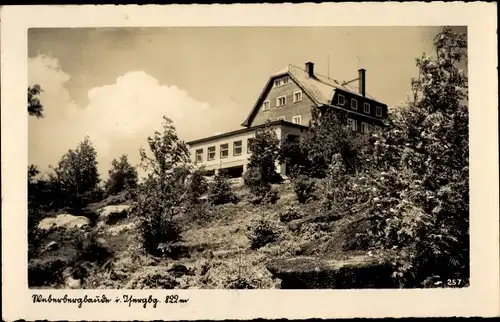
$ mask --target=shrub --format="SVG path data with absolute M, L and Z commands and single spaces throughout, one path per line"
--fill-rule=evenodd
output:
M 244 181 L 245 185 L 249 187 L 250 191 L 249 202 L 253 204 L 274 204 L 279 199 L 279 195 L 277 191 L 273 189 L 267 181 L 263 180 L 259 169 L 252 167 L 250 167 L 244 175 Z
M 187 202 L 190 204 L 196 204 L 200 202 L 200 198 L 207 194 L 208 190 L 208 185 L 207 181 L 203 175 L 202 169 L 197 169 L 191 173 L 188 183 L 188 189 Z
M 305 203 L 317 197 L 314 194 L 316 190 L 316 182 L 315 180 L 304 175 L 299 175 L 294 179 L 292 181 L 293 187 L 299 203 Z
M 237 203 L 238 199 L 236 195 L 232 192 L 232 188 L 227 177 L 222 174 L 218 174 L 214 176 L 213 181 L 209 184 L 208 195 L 208 200 L 211 204 L 216 205 L 231 203 Z
M 251 221 L 247 228 L 247 236 L 250 240 L 252 249 L 256 249 L 278 240 L 280 232 L 277 226 L 269 219 L 262 216 L 257 220 Z
M 287 223 L 294 220 L 301 218 L 301 215 L 299 211 L 298 207 L 297 207 L 293 205 L 289 205 L 282 210 L 279 215 L 280 221 L 284 223 Z

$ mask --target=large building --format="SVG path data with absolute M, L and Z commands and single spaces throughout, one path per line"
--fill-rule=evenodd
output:
M 222 169 L 229 175 L 233 177 L 240 177 L 246 169 L 250 152 L 249 143 L 254 136 L 256 130 L 265 126 L 266 122 L 270 120 L 270 125 L 276 132 L 278 139 L 282 142 L 291 136 L 298 136 L 310 126 L 311 108 L 332 108 L 344 113 L 352 129 L 367 134 L 373 126 L 383 126 L 382 120 L 387 116 L 387 105 L 380 102 L 366 93 L 366 70 L 359 69 L 357 78 L 347 82 L 340 82 L 315 73 L 313 63 L 307 62 L 304 69 L 296 66 L 290 65 L 270 76 L 268 80 L 246 119 L 241 125 L 241 129 L 187 142 L 193 162 L 200 166 L 204 166 L 208 175 L 216 173 Z M 286 177 L 286 169 L 284 164 L 277 164 L 277 172 Z

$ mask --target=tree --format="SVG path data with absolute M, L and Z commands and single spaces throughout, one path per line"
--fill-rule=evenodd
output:
M 188 180 L 191 169 L 189 152 L 185 143 L 179 139 L 172 121 L 168 117 L 163 117 L 162 132 L 155 131 L 154 135 L 147 138 L 150 154 L 144 149 L 140 148 L 141 162 L 141 167 L 146 171 L 147 175 L 138 192 L 137 211 L 141 219 L 141 231 L 143 242 L 143 246 L 150 254 L 159 255 L 164 247 L 180 239 L 180 228 L 175 220 L 177 215 L 183 212 L 181 206 L 186 202 L 188 191 Z
M 86 203 L 94 201 L 99 197 L 100 191 L 99 187 L 100 177 L 97 167 L 97 153 L 90 140 L 89 137 L 85 137 L 83 141 L 78 145 L 76 149 L 70 149 L 60 160 L 57 167 L 53 168 L 54 172 L 51 176 L 51 180 L 55 182 L 63 196 L 69 201 L 70 205 L 79 209 L 83 207 Z
M 255 137 L 250 143 L 250 148 L 252 152 L 249 158 L 248 169 L 255 169 L 260 173 L 261 181 L 268 183 L 275 183 L 281 181 L 282 179 L 276 171 L 276 166 L 280 153 L 280 142 L 274 130 L 273 131 L 268 122 L 264 128 L 256 130 Z
M 28 88 L 27 91 L 28 96 L 27 101 L 28 112 L 30 116 L 35 116 L 38 118 L 43 118 L 43 106 L 40 101 L 38 97 L 42 91 L 40 85 L 36 84 Z
M 382 230 L 374 236 L 382 247 L 399 249 L 395 262 L 397 269 L 395 275 L 407 286 L 422 286 L 426 280 L 436 277 L 442 280 L 449 278 L 467 279 L 469 272 L 469 204 L 468 174 L 469 170 L 468 143 L 468 110 L 467 75 L 456 65 L 466 58 L 466 35 L 455 33 L 449 28 L 445 28 L 434 38 L 435 56 L 431 57 L 424 55 L 416 60 L 420 76 L 412 80 L 413 98 L 405 107 L 398 108 L 389 115 L 390 126 L 385 130 L 371 137 L 372 143 L 365 146 L 361 160 L 365 160 L 360 171 L 345 184 L 355 197 L 351 204 L 363 205 L 367 213 L 376 214 L 384 218 Z
M 112 167 L 109 171 L 109 177 L 105 184 L 105 190 L 107 195 L 115 195 L 123 191 L 133 191 L 137 188 L 138 176 L 136 168 L 129 163 L 127 155 L 123 154 L 118 160 L 114 159 L 112 162 Z
M 292 177 L 296 175 L 303 174 L 315 178 L 324 178 L 327 174 L 327 169 L 334 155 L 340 154 L 347 171 L 354 172 L 360 163 L 358 151 L 365 143 L 365 137 L 359 133 L 352 131 L 346 121 L 346 117 L 342 113 L 330 108 L 325 108 L 311 107 L 311 124 L 308 131 L 297 141 L 286 143 L 281 153 L 280 160 L 287 162 L 293 172 Z

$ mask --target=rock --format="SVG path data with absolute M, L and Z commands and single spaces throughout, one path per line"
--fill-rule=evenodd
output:
M 70 214 L 61 214 L 55 217 L 45 218 L 39 222 L 38 228 L 42 230 L 51 230 L 55 228 L 63 228 L 67 229 L 78 228 L 83 228 L 89 226 L 90 222 L 89 219 L 83 216 L 74 216 Z
M 49 242 L 45 247 L 45 251 L 50 251 L 58 249 L 59 246 L 57 242 L 53 241 Z
M 265 263 L 266 268 L 272 273 L 274 278 L 279 278 L 281 281 L 281 289 L 322 289 L 326 288 L 337 289 L 366 288 L 397 288 L 398 286 L 391 277 L 392 271 L 392 267 L 384 260 L 375 256 L 360 255 L 352 256 L 345 260 L 327 259 L 321 256 L 299 256 L 287 258 L 281 258 L 273 259 Z
M 126 224 L 122 224 L 110 227 L 107 229 L 107 233 L 111 235 L 112 236 L 116 236 L 122 234 L 122 233 L 130 231 L 136 228 L 137 226 L 137 224 L 133 222 Z
M 171 275 L 177 278 L 186 275 L 193 275 L 195 274 L 193 269 L 190 269 L 185 266 L 185 265 L 175 263 L 172 267 L 168 269 L 168 272 L 172 274 Z
M 66 285 L 68 288 L 75 289 L 80 289 L 81 287 L 81 281 L 78 279 L 74 279 L 74 278 L 70 276 L 71 277 L 67 277 L 66 281 Z
M 113 205 L 111 206 L 106 206 L 97 210 L 98 218 L 99 216 L 99 221 L 109 225 L 113 225 L 114 224 L 120 220 L 126 218 L 128 215 L 129 209 L 132 207 L 129 205 Z

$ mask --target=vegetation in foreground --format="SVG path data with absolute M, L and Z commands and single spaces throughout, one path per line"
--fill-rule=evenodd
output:
M 389 254 L 394 279 L 403 287 L 437 286 L 439 281 L 450 279 L 469 280 L 468 114 L 467 97 L 467 76 L 456 65 L 466 57 L 466 37 L 446 28 L 434 39 L 435 56 L 417 58 L 419 77 L 411 82 L 415 97 L 405 106 L 391 110 L 386 128 L 363 137 L 347 129 L 344 115 L 327 110 L 314 110 L 311 130 L 298 141 L 281 145 L 267 127 L 257 133 L 243 187 L 235 188 L 223 175 L 208 183 L 190 162 L 187 147 L 177 136 L 174 125 L 165 116 L 162 130 L 147 139 L 148 149 L 140 151 L 145 178 L 137 178 L 137 172 L 124 155 L 114 162 L 107 181 L 103 183 L 97 170 L 96 152 L 88 138 L 64 155 L 47 180 L 38 179 L 38 169 L 33 164 L 28 170 L 29 285 L 33 286 L 107 288 L 268 288 L 273 286 L 273 278 L 263 265 L 265 259 L 303 255 L 342 260 L 354 255 Z M 28 113 L 42 118 L 43 107 L 36 97 L 42 90 L 35 85 L 28 93 Z M 282 182 L 274 170 L 276 160 L 284 161 L 293 171 L 290 184 Z M 57 229 L 48 227 L 46 222 L 54 217 L 59 220 Z

